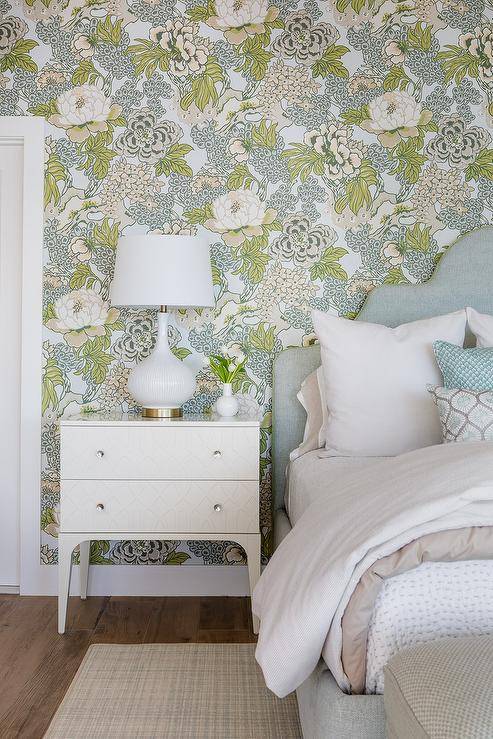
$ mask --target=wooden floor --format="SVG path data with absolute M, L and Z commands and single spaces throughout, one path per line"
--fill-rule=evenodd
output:
M 167 597 L 91 597 L 84 601 L 70 597 L 67 634 L 57 635 L 56 599 L 52 597 L 25 597 L 0 595 L 0 738 L 41 739 L 69 685 L 89 645 L 96 643 L 154 643 L 199 642 L 238 643 L 255 641 L 251 628 L 250 598 L 195 597 L 191 598 Z

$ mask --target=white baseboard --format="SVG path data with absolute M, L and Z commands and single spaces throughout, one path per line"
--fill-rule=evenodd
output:
M 228 566 L 162 566 L 156 565 L 130 566 L 118 565 L 104 566 L 90 567 L 88 595 L 155 596 L 242 596 L 250 594 L 247 567 L 238 565 Z M 56 595 L 58 591 L 57 575 L 59 569 L 55 566 L 44 566 L 42 581 L 31 591 L 22 590 L 21 595 Z M 77 595 L 79 591 L 79 567 L 74 565 L 72 574 L 71 595 Z
M 19 586 L 4 585 L 0 585 L 0 594 L 19 594 L 20 590 Z

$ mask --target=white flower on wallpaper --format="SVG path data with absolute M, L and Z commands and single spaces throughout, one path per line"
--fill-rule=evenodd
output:
M 369 291 L 380 283 L 397 284 L 428 279 L 445 247 L 461 234 L 493 221 L 493 104 L 492 7 L 483 0 L 456 2 L 414 0 L 413 5 L 377 0 L 0 0 L 0 115 L 41 115 L 47 122 L 45 189 L 45 227 L 43 416 L 42 561 L 56 563 L 59 448 L 57 417 L 64 413 L 133 408 L 126 382 L 131 367 L 148 355 L 156 332 L 153 312 L 113 308 L 108 302 L 117 242 L 121 233 L 205 234 L 210 240 L 216 299 L 215 309 L 177 311 L 169 333 L 175 355 L 201 368 L 203 359 L 225 346 L 241 346 L 247 357 L 246 373 L 235 385 L 245 407 L 261 408 L 261 525 L 267 547 L 270 529 L 270 446 L 271 376 L 273 359 L 284 347 L 309 343 L 313 338 L 309 309 L 313 307 L 354 318 Z M 237 564 L 245 557 L 233 542 L 100 542 L 91 550 L 94 562 Z M 212 406 L 221 390 L 205 370 L 199 372 L 196 392 L 185 410 L 202 413 Z

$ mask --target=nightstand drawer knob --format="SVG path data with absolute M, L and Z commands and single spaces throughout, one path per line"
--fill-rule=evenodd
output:
M 222 456 L 222 452 L 220 450 L 216 450 L 213 452 L 213 456 L 216 458 L 218 458 Z
M 217 512 L 221 512 L 222 510 L 222 505 L 220 504 L 215 504 L 214 507 L 214 511 Z
M 103 450 L 99 450 L 96 452 L 96 456 L 101 459 L 104 457 L 104 452 Z
M 105 505 L 101 503 L 100 503 L 96 505 L 96 509 L 99 511 L 104 511 Z

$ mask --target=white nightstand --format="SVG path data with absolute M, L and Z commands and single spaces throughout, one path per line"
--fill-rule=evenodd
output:
M 81 599 L 87 595 L 90 541 L 101 539 L 126 540 L 175 540 L 194 539 L 235 541 L 243 547 L 247 556 L 250 586 L 252 591 L 260 575 L 259 484 L 259 421 L 237 417 L 227 419 L 212 416 L 188 417 L 170 420 L 157 420 L 122 414 L 107 416 L 88 414 L 61 420 L 61 518 L 59 538 L 59 633 L 64 633 L 74 547 L 80 545 Z M 258 623 L 254 617 L 254 632 L 258 633 Z

